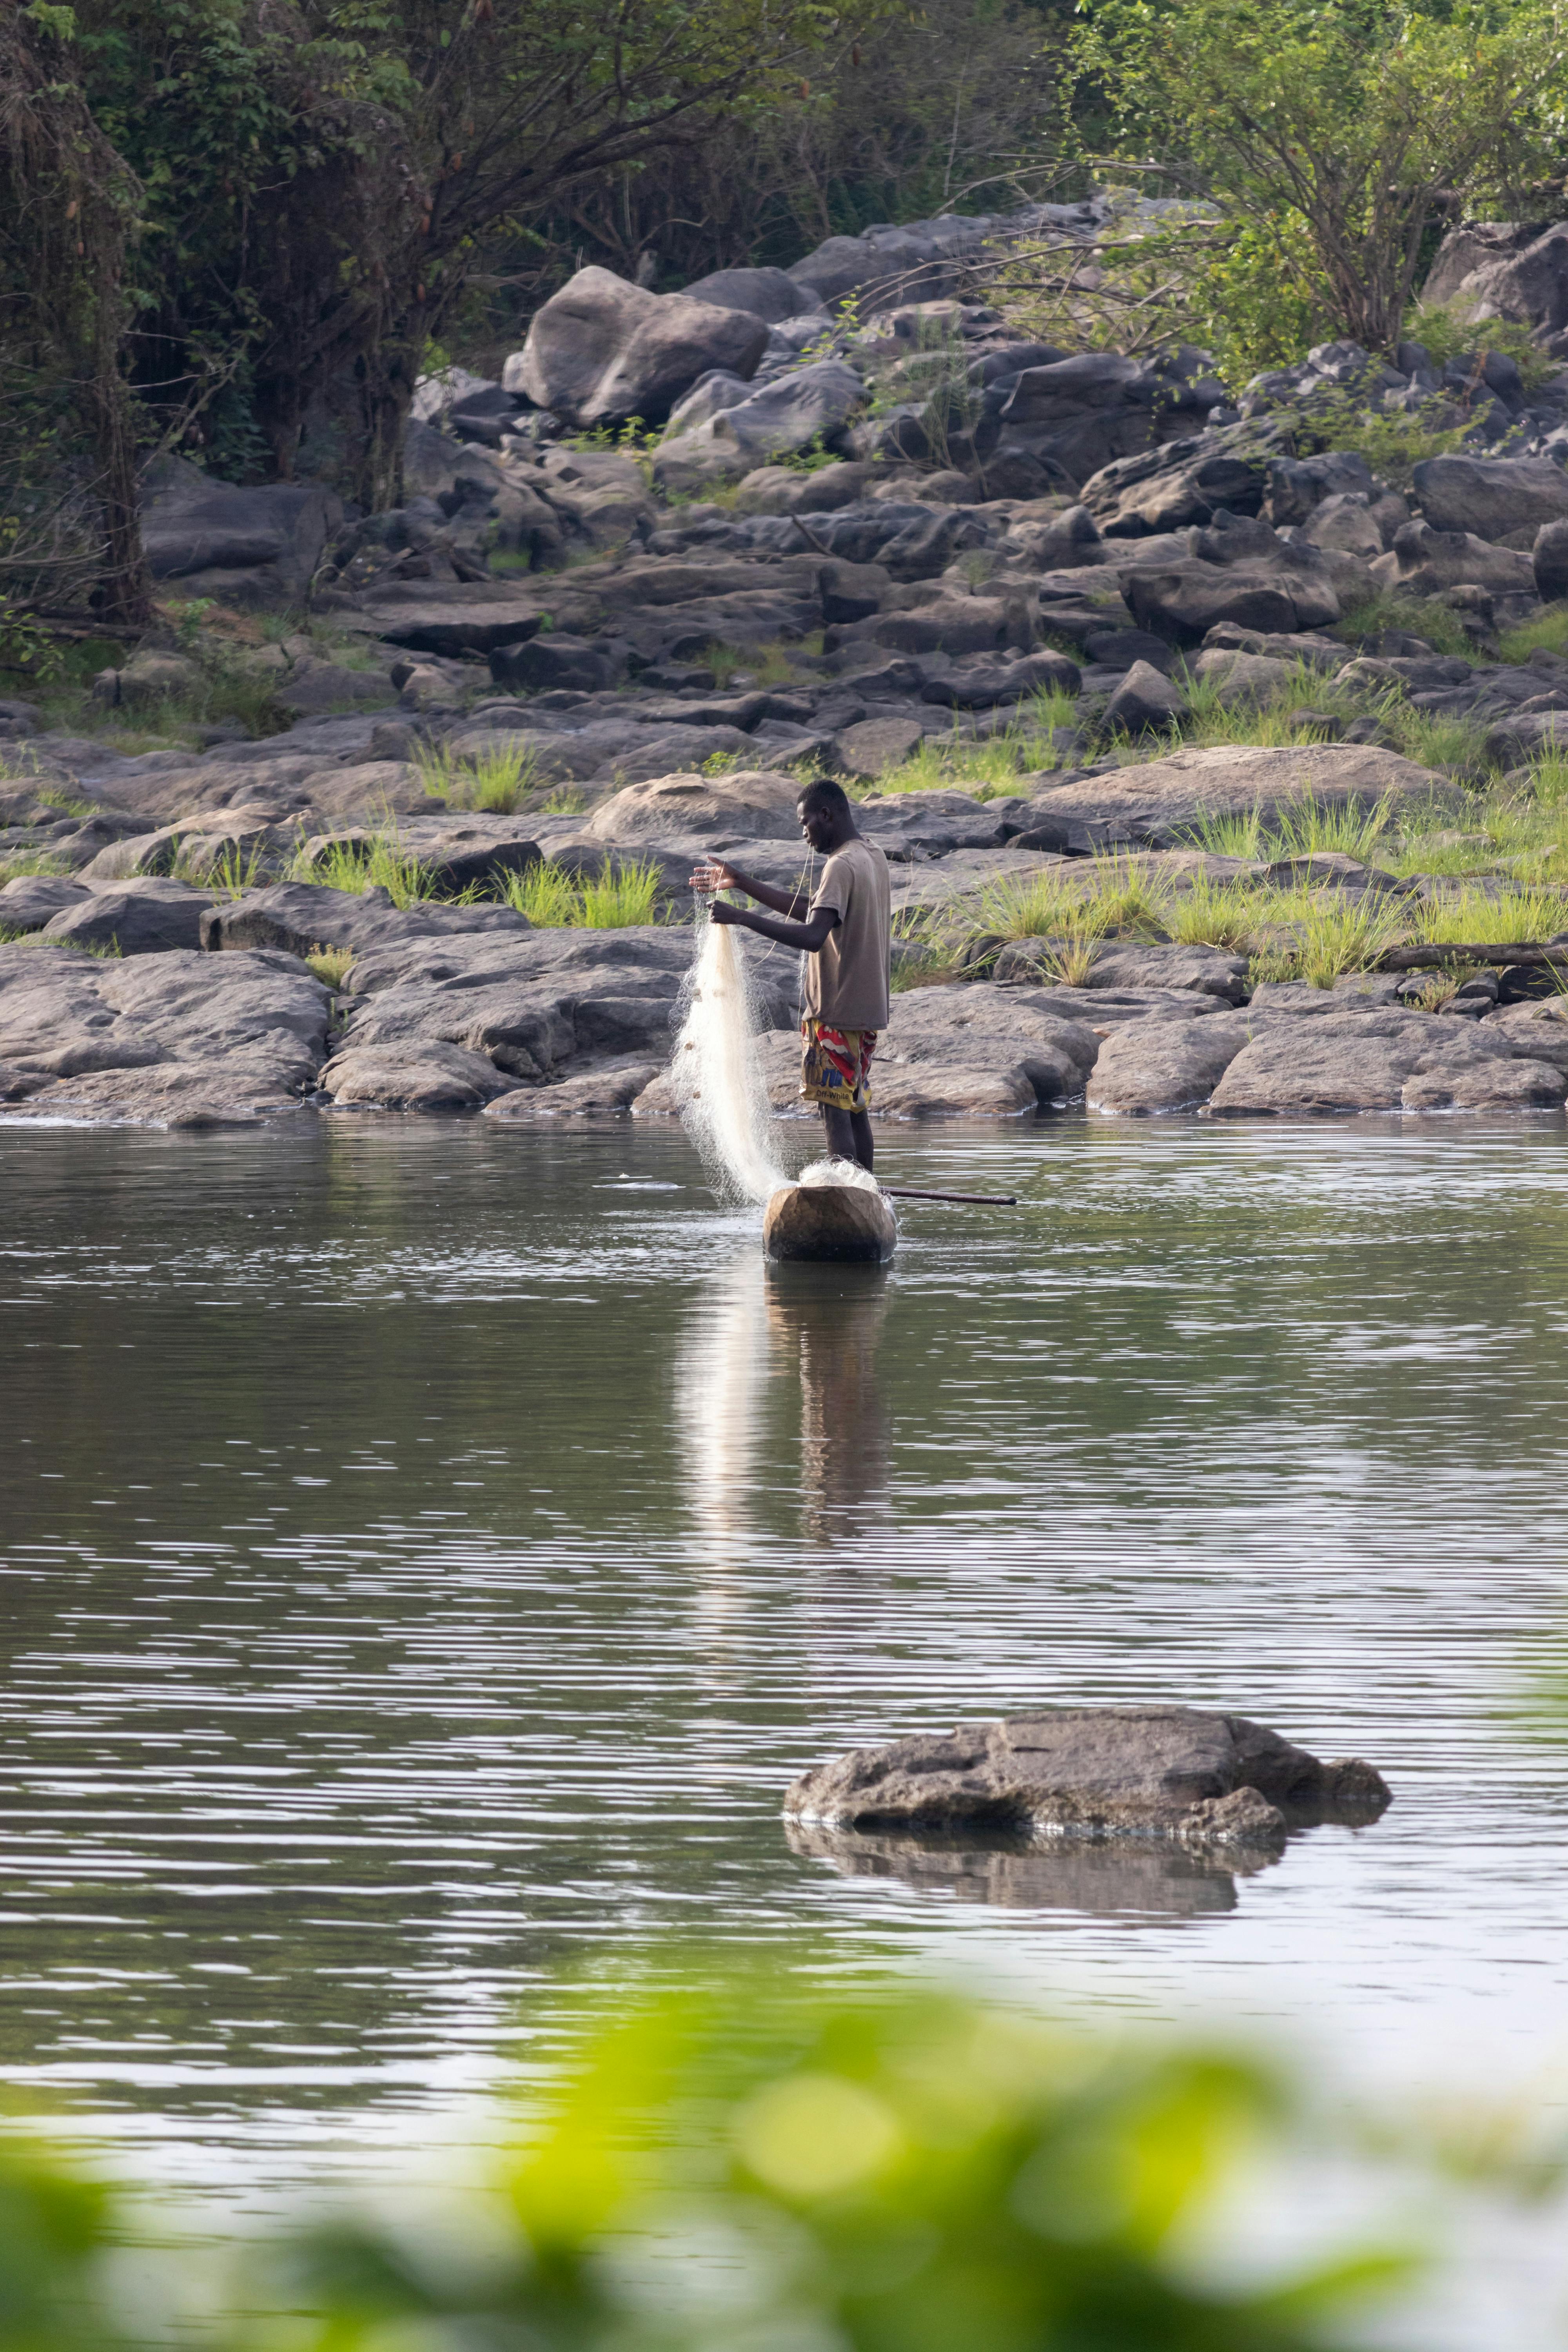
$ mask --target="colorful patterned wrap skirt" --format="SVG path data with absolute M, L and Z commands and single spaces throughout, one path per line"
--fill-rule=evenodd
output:
M 805 1100 L 851 1112 L 868 1111 L 869 1108 L 868 1072 L 879 1037 L 875 1030 L 841 1030 L 808 1016 L 802 1023 L 803 1051 L 802 1096 Z

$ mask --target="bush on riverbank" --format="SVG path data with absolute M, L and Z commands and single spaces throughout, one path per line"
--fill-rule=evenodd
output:
M 1285 2162 L 1366 2162 L 1342 2125 L 1321 2134 L 1300 2094 L 1252 2061 L 1196 2043 L 1163 2048 L 1081 2041 L 959 2000 L 873 1992 L 849 1999 L 741 1983 L 639 2004 L 580 2050 L 560 2092 L 488 2191 L 386 2221 L 325 2213 L 254 2243 L 207 2317 L 177 2313 L 179 2279 L 201 2247 L 142 2258 L 134 2300 L 116 2292 L 112 2251 L 130 2231 L 126 2216 L 107 2195 L 13 2147 L 0 2177 L 1 2341 L 10 2352 L 178 2341 L 199 2352 L 322 2346 L 432 2352 L 462 2341 L 561 2352 L 708 2352 L 742 2345 L 837 2347 L 844 2352 L 1300 2352 L 1355 2344 L 1357 2314 L 1407 2279 L 1409 2264 L 1373 2236 L 1306 2260 L 1260 2254 Z

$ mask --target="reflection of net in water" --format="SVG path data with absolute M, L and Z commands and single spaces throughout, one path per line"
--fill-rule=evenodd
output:
M 770 1134 L 770 1107 L 759 1054 L 752 989 L 734 929 L 700 917 L 700 950 L 683 989 L 684 1013 L 672 1060 L 670 1082 L 684 1126 L 703 1160 L 717 1190 L 730 1198 L 761 1203 L 789 1180 L 777 1164 Z

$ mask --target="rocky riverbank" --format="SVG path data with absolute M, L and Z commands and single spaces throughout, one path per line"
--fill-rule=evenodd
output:
M 0 704 L 0 1099 L 11 1118 L 241 1121 L 337 1108 L 479 1111 L 497 1119 L 668 1110 L 659 1073 L 689 945 L 685 877 L 697 852 L 717 849 L 776 880 L 801 869 L 793 799 L 805 772 L 841 775 L 896 868 L 900 987 L 878 1069 L 879 1115 L 1009 1117 L 1079 1101 L 1104 1113 L 1561 1109 L 1568 1088 L 1568 1030 L 1552 945 L 1568 941 L 1568 866 L 1551 831 L 1568 778 L 1568 373 L 1532 386 L 1485 348 L 1441 372 L 1406 345 L 1394 370 L 1338 345 L 1230 404 L 1195 352 L 1144 362 L 1019 343 L 961 278 L 994 224 L 934 223 L 831 242 L 792 271 L 737 271 L 667 297 L 586 270 L 544 309 L 500 383 L 445 379 L 421 395 L 403 509 L 357 520 L 320 488 L 232 488 L 165 461 L 152 485 L 147 539 L 170 625 L 103 671 L 86 717 Z M 1302 425 L 1327 397 L 1463 442 L 1412 464 L 1403 488 Z M 777 955 L 758 967 L 774 1103 L 795 1103 L 795 971 Z M 216 644 L 272 731 L 193 719 Z M 1034 232 L 1091 241 L 1093 206 L 1035 208 Z

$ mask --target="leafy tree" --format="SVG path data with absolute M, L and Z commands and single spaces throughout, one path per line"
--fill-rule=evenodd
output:
M 139 530 L 133 403 L 121 363 L 130 303 L 125 272 L 139 225 L 140 193 L 133 174 L 94 120 L 69 67 L 74 21 L 68 6 L 0 5 L 0 580 L 35 602 L 58 603 L 93 580 L 105 618 L 136 622 L 146 617 L 150 595 Z
M 1292 258 L 1290 296 L 1373 352 L 1393 352 L 1434 223 L 1456 208 L 1505 207 L 1547 163 L 1560 125 L 1565 37 L 1550 11 L 1531 5 L 1501 14 L 1464 0 L 1443 16 L 1345 0 L 1090 0 L 1076 49 L 1085 91 L 1109 100 L 1125 154 L 1168 169 L 1181 187 L 1213 197 L 1232 231 Z M 1253 257 L 1237 256 L 1243 279 Z

